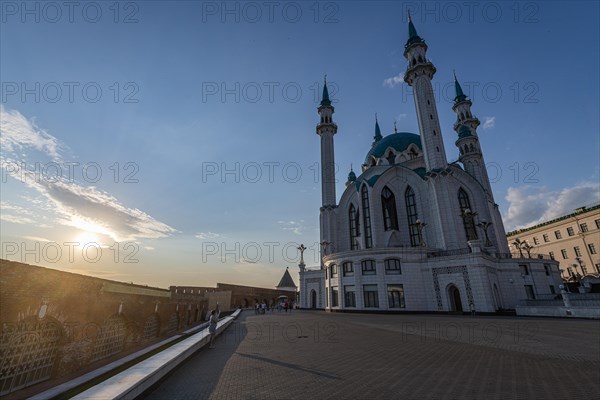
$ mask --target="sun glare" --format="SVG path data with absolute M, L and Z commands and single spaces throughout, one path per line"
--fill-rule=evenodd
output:
M 100 244 L 99 238 L 96 234 L 89 232 L 80 232 L 80 234 L 75 237 L 74 241 L 78 243 L 82 246 L 89 243 L 96 243 Z

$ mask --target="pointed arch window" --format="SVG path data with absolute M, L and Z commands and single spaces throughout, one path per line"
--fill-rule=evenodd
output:
M 388 160 L 389 165 L 394 165 L 395 163 L 395 154 L 391 151 L 390 151 L 387 157 L 387 162 Z
M 476 214 L 471 207 L 470 201 L 467 193 L 461 188 L 458 193 L 458 199 L 466 235 L 467 240 L 477 240 L 477 233 L 475 228 L 475 224 L 474 217 Z
M 358 250 L 358 246 L 357 239 L 360 235 L 359 216 L 358 210 L 356 210 L 353 204 L 351 204 L 348 215 L 350 232 L 350 246 L 351 250 Z
M 365 248 L 372 248 L 371 218 L 370 220 L 370 207 L 368 190 L 366 184 L 362 186 L 361 192 L 362 208 L 363 218 L 363 222 L 365 237 Z
M 382 190 L 381 198 L 384 221 L 384 231 L 394 230 L 398 230 L 398 221 L 397 214 L 395 197 L 392 191 L 386 186 Z
M 416 200 L 414 191 L 409 185 L 405 192 L 405 198 L 406 210 L 408 222 L 411 246 L 415 247 L 421 245 L 420 231 L 417 225 L 418 215 L 416 204 Z

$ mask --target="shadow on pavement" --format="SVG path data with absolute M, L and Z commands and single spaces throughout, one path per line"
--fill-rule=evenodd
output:
M 222 372 L 230 357 L 235 354 L 239 345 L 247 335 L 246 318 L 251 313 L 243 311 L 238 318 L 228 327 L 226 331 L 217 337 L 214 342 L 215 348 L 210 350 L 206 345 L 174 370 L 149 391 L 140 397 L 146 399 L 195 399 L 193 400 L 209 398 L 219 380 Z

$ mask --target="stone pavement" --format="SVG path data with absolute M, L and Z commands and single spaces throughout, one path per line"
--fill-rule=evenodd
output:
M 215 341 L 216 349 L 203 348 L 169 376 L 146 398 L 153 399 L 371 399 L 581 399 L 600 398 L 600 321 L 534 318 L 433 315 L 384 315 L 327 313 L 320 311 L 296 311 L 255 316 L 253 312 L 244 312 L 229 330 Z

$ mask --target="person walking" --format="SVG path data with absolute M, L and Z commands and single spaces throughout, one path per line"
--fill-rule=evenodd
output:
M 210 341 L 209 348 L 212 349 L 214 348 L 214 340 L 216 333 L 217 326 L 219 318 L 220 312 L 218 304 L 217 303 L 217 308 L 212 310 L 210 316 L 209 323 L 209 327 Z

